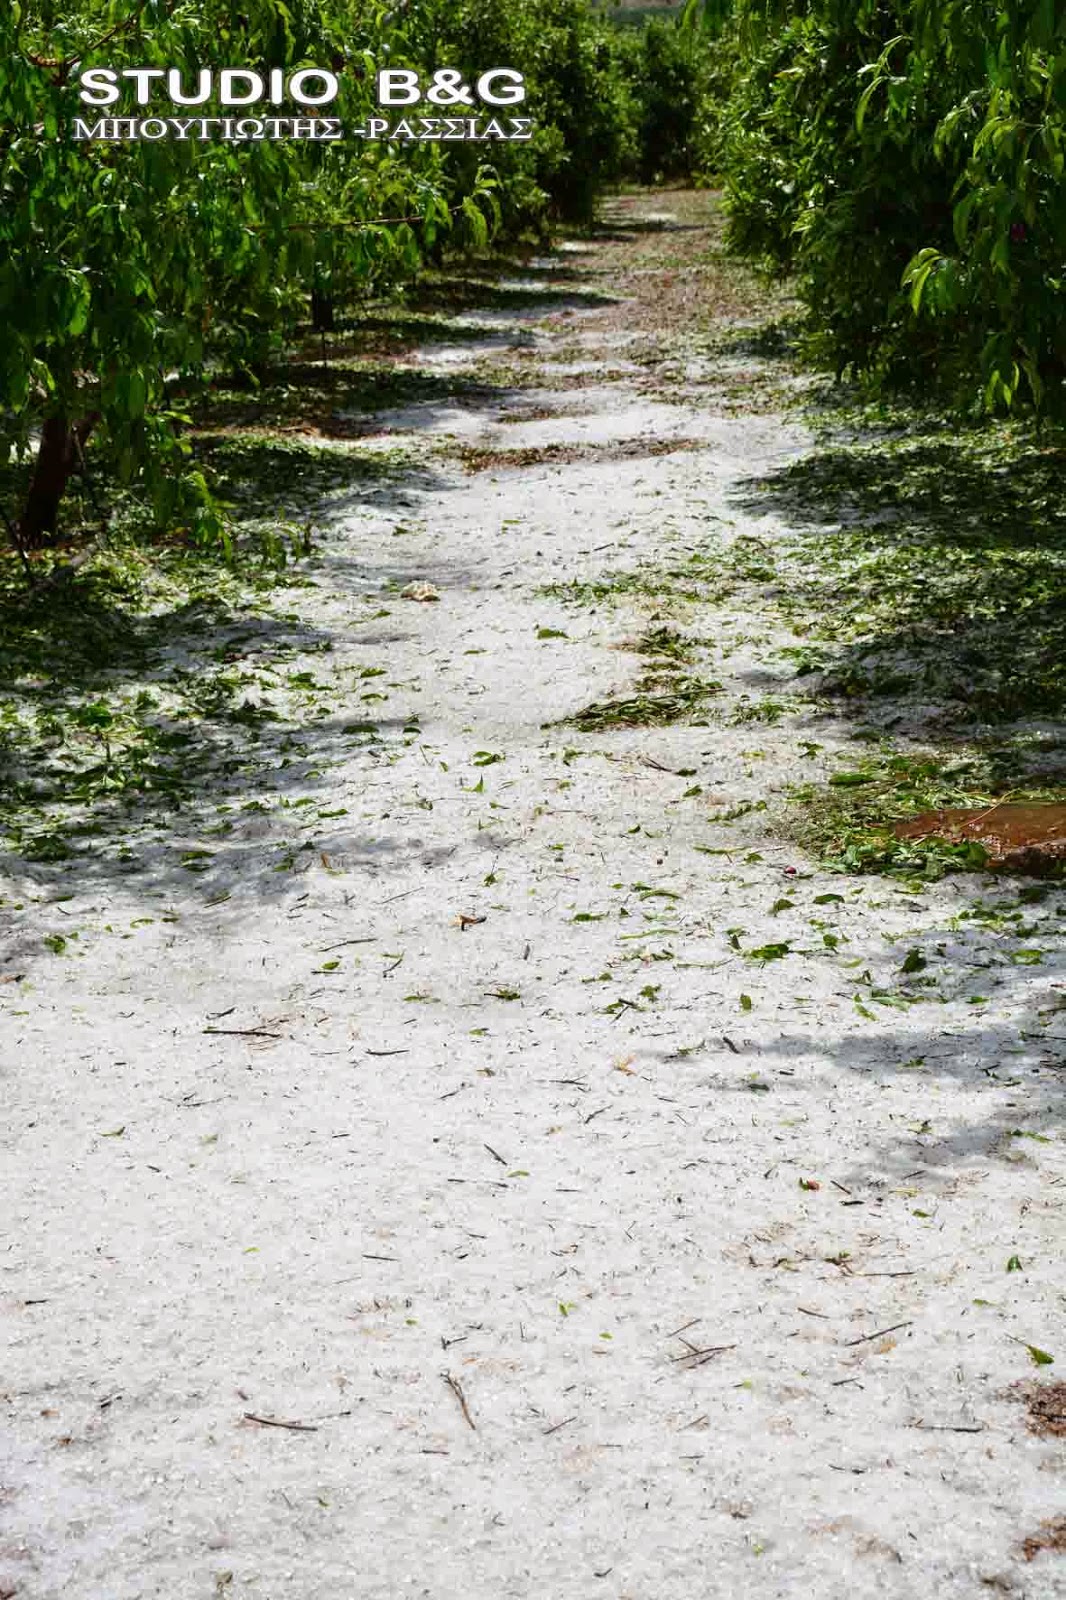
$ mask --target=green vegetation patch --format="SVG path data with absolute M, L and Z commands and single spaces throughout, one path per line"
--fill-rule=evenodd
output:
M 596 731 L 618 728 L 667 725 L 689 720 L 704 707 L 709 698 L 720 691 L 721 686 L 715 683 L 681 676 L 665 684 L 657 677 L 642 681 L 633 694 L 595 702 L 566 720 L 583 731 Z
M 831 774 L 828 783 L 798 786 L 790 793 L 791 807 L 780 820 L 784 830 L 831 868 L 843 872 L 883 872 L 932 880 L 952 871 L 979 870 L 987 865 L 988 856 L 979 842 L 948 843 L 940 839 L 899 839 L 892 828 L 924 813 L 954 807 L 979 809 L 993 806 L 997 800 L 1052 801 L 1066 799 L 1066 773 L 1043 781 L 1018 781 L 1016 752 L 1003 748 L 962 750 L 949 754 L 926 751 L 909 753 L 884 751 Z
M 994 427 L 948 432 L 945 424 L 918 419 L 898 432 L 823 448 L 783 471 L 751 485 L 746 504 L 783 514 L 806 535 L 788 549 L 788 594 L 781 607 L 822 648 L 798 655 L 798 670 L 823 671 L 822 692 L 844 698 L 885 698 L 938 703 L 940 719 L 954 730 L 1060 714 L 1066 704 L 1066 442 L 1062 437 L 1039 439 L 1019 428 Z
M 648 666 L 632 693 L 594 702 L 566 721 L 584 731 L 596 731 L 614 728 L 667 725 L 690 720 L 701 712 L 710 698 L 721 691 L 721 685 L 713 680 L 699 678 L 688 671 L 698 655 L 699 641 L 681 635 L 671 625 L 661 624 L 649 628 L 628 646 L 648 659 Z
M 194 442 L 197 459 L 211 467 L 220 497 L 239 514 L 270 512 L 272 508 L 301 512 L 326 495 L 393 478 L 412 465 L 410 455 L 400 450 L 360 450 L 351 446 L 327 446 L 259 430 L 240 433 L 201 433 Z
M 334 711 L 331 698 L 312 672 L 291 672 L 286 664 L 333 648 L 330 637 L 277 609 L 277 591 L 308 580 L 290 567 L 281 534 L 274 533 L 282 554 L 253 539 L 227 563 L 219 551 L 203 552 L 163 544 L 151 551 L 113 531 L 108 544 L 75 568 L 58 561 L 35 575 L 32 586 L 13 555 L 0 560 L 0 834 L 18 856 L 43 861 L 64 861 L 92 838 L 94 853 L 114 847 L 128 855 L 131 838 L 144 824 L 170 830 L 179 807 L 191 804 L 224 814 L 228 797 L 250 787 L 273 787 L 309 727 Z

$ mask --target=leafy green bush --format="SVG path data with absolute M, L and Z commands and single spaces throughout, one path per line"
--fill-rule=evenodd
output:
M 87 108 L 79 101 L 77 74 L 86 65 L 178 67 L 189 83 L 197 70 L 242 62 L 254 67 L 291 69 L 325 59 L 343 70 L 350 50 L 380 42 L 384 12 L 367 12 L 352 31 L 325 0 L 307 0 L 288 8 L 268 0 L 250 0 L 238 17 L 224 0 L 197 0 L 179 12 L 158 0 L 133 9 L 105 0 L 71 0 L 53 15 L 52 7 L 10 6 L 0 13 L 0 324 L 0 458 L 27 451 L 36 432 L 36 471 L 13 530 L 23 549 L 50 541 L 56 530 L 60 500 L 90 435 L 120 480 L 150 497 L 161 525 L 183 524 L 204 538 L 223 534 L 201 474 L 183 471 L 183 451 L 167 401 L 168 373 L 195 374 L 213 360 L 259 361 L 293 328 L 322 273 L 372 285 L 415 270 L 421 242 L 451 222 L 453 200 L 435 148 L 417 145 L 400 159 L 390 148 L 347 141 L 325 147 L 306 141 L 221 142 L 77 140 L 72 129 Z M 344 116 L 366 115 L 371 105 L 364 67 L 362 76 L 343 72 Z
M 610 31 L 581 0 L 473 0 L 354 4 L 349 0 L 249 0 L 236 12 L 225 0 L 146 0 L 132 8 L 123 0 L 10 0 L 0 11 L 0 377 L 0 462 L 37 453 L 28 493 L 6 522 L 23 552 L 55 538 L 60 502 L 89 442 L 118 480 L 152 504 L 157 526 L 184 527 L 197 539 L 225 539 L 202 472 L 188 471 L 171 378 L 187 383 L 218 365 L 260 371 L 311 312 L 316 328 L 329 328 L 336 310 L 414 275 L 445 238 L 455 247 L 483 247 L 493 226 L 515 233 L 557 217 L 588 219 L 601 188 L 621 175 L 631 145 L 630 103 Z M 471 80 L 488 66 L 513 66 L 527 75 L 536 136 L 529 144 L 380 144 L 348 137 L 335 143 L 267 139 L 247 144 L 197 139 L 113 142 L 73 138 L 74 121 L 88 110 L 78 98 L 78 75 L 87 66 L 178 68 L 186 81 L 236 63 L 262 71 L 328 64 L 340 79 L 340 98 L 330 111 L 354 128 L 378 112 L 373 92 L 379 66 L 460 67 Z
M 730 239 L 737 251 L 796 275 L 830 359 L 840 369 L 891 363 L 901 337 L 906 360 L 920 340 L 901 280 L 918 240 L 941 243 L 950 238 L 952 178 L 932 149 L 938 117 L 919 94 L 908 94 L 908 119 L 898 126 L 869 119 L 861 129 L 856 121 L 865 65 L 878 58 L 902 25 L 899 6 L 854 7 L 830 19 L 820 13 L 837 9 L 822 5 L 770 32 L 741 64 L 722 139 L 731 218 Z
M 651 17 L 644 26 L 618 35 L 618 51 L 633 103 L 634 172 L 644 184 L 690 177 L 695 163 L 696 137 L 706 75 L 707 58 L 695 30 L 678 25 L 675 20 Z
M 984 409 L 1011 405 L 1019 396 L 1056 410 L 1066 405 L 1066 208 L 1062 196 L 1066 149 L 1066 14 L 1049 0 L 1026 0 L 1007 9 L 988 0 L 861 0 L 858 4 L 832 0 L 776 7 L 743 0 L 733 20 L 730 93 L 720 105 L 714 136 L 727 184 L 735 249 L 795 275 L 833 364 L 918 383 L 943 382 Z
M 957 0 L 935 6 L 920 0 L 906 66 L 915 75 L 937 37 L 950 68 L 955 93 L 934 134 L 936 154 L 959 177 L 952 190 L 952 239 L 923 241 L 905 274 L 914 312 L 933 324 L 965 329 L 962 351 L 981 376 L 983 404 L 1010 406 L 1019 392 L 1059 413 L 1066 407 L 1066 12 L 1052 0 L 1032 0 L 1012 6 L 962 4 Z M 866 93 L 874 104 L 886 71 L 879 69 Z M 888 120 L 899 118 L 889 86 Z
M 457 176 L 460 189 L 471 182 L 479 162 L 488 158 L 496 175 L 503 227 L 514 234 L 548 217 L 580 222 L 590 221 L 599 192 L 621 178 L 630 149 L 632 115 L 613 30 L 581 0 L 517 0 L 502 6 L 495 0 L 431 0 L 412 8 L 407 39 L 412 61 L 458 68 L 469 82 L 488 64 L 512 66 L 526 75 L 527 99 L 521 110 L 535 120 L 534 138 L 527 144 L 497 144 L 484 146 L 453 144 L 443 150 L 447 170 Z

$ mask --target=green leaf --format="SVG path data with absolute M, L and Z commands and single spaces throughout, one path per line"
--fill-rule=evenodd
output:
M 470 227 L 475 246 L 482 247 L 488 242 L 489 233 L 487 220 L 472 196 L 466 196 L 462 202 L 462 213 Z
M 910 300 L 912 311 L 916 314 L 920 308 L 923 292 L 930 275 L 942 259 L 940 252 L 935 247 L 925 247 L 913 258 L 903 273 L 902 284 L 911 288 Z
M 779 943 L 770 943 L 744 952 L 749 959 L 768 961 L 782 959 L 790 953 L 791 947 L 789 941 Z

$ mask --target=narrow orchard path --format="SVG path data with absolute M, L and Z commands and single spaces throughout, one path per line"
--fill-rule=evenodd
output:
M 285 604 L 333 648 L 293 662 L 340 697 L 267 793 L 237 790 L 225 839 L 182 813 L 179 844 L 209 870 L 102 871 L 87 882 L 42 863 L 5 887 L 30 905 L 17 949 L 32 986 L 3 1012 L 4 1225 L 0 1592 L 25 1600 L 349 1600 L 692 1600 L 696 1597 L 1053 1595 L 1066 1593 L 1056 1556 L 1022 1549 L 1062 1507 L 1059 1445 L 1026 1430 L 1027 1344 L 1066 1359 L 1055 1245 L 1065 1191 L 1058 1128 L 1048 1124 L 1049 1036 L 1030 1039 L 1018 991 L 1001 985 L 995 929 L 952 922 L 982 885 L 956 878 L 915 897 L 896 884 L 821 872 L 759 810 L 854 747 L 854 729 L 816 705 L 792 705 L 791 637 L 761 601 L 782 529 L 751 485 L 811 447 L 802 423 L 776 408 L 790 381 L 722 332 L 746 312 L 708 251 L 715 222 L 706 196 L 619 201 L 612 235 L 536 263 L 416 359 L 419 372 L 456 375 L 455 396 L 381 414 L 361 447 L 416 447 L 422 467 L 330 505 L 313 587 L 291 590 Z M 958 986 L 934 1006 L 884 1006 L 908 948 L 933 944 L 958 957 Z M 60 961 L 40 941 L 66 929 L 79 943 Z M 744 555 L 721 584 L 715 563 L 733 548 Z

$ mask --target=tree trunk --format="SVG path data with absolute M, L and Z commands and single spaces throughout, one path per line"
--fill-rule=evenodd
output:
M 335 322 L 334 303 L 331 295 L 314 289 L 311 296 L 312 327 L 315 332 L 334 332 Z
M 98 417 L 94 414 L 73 425 L 62 415 L 44 419 L 33 475 L 19 522 L 19 536 L 24 549 L 39 548 L 52 542 L 57 528 L 59 507 L 71 473 L 78 464 L 81 450 Z

